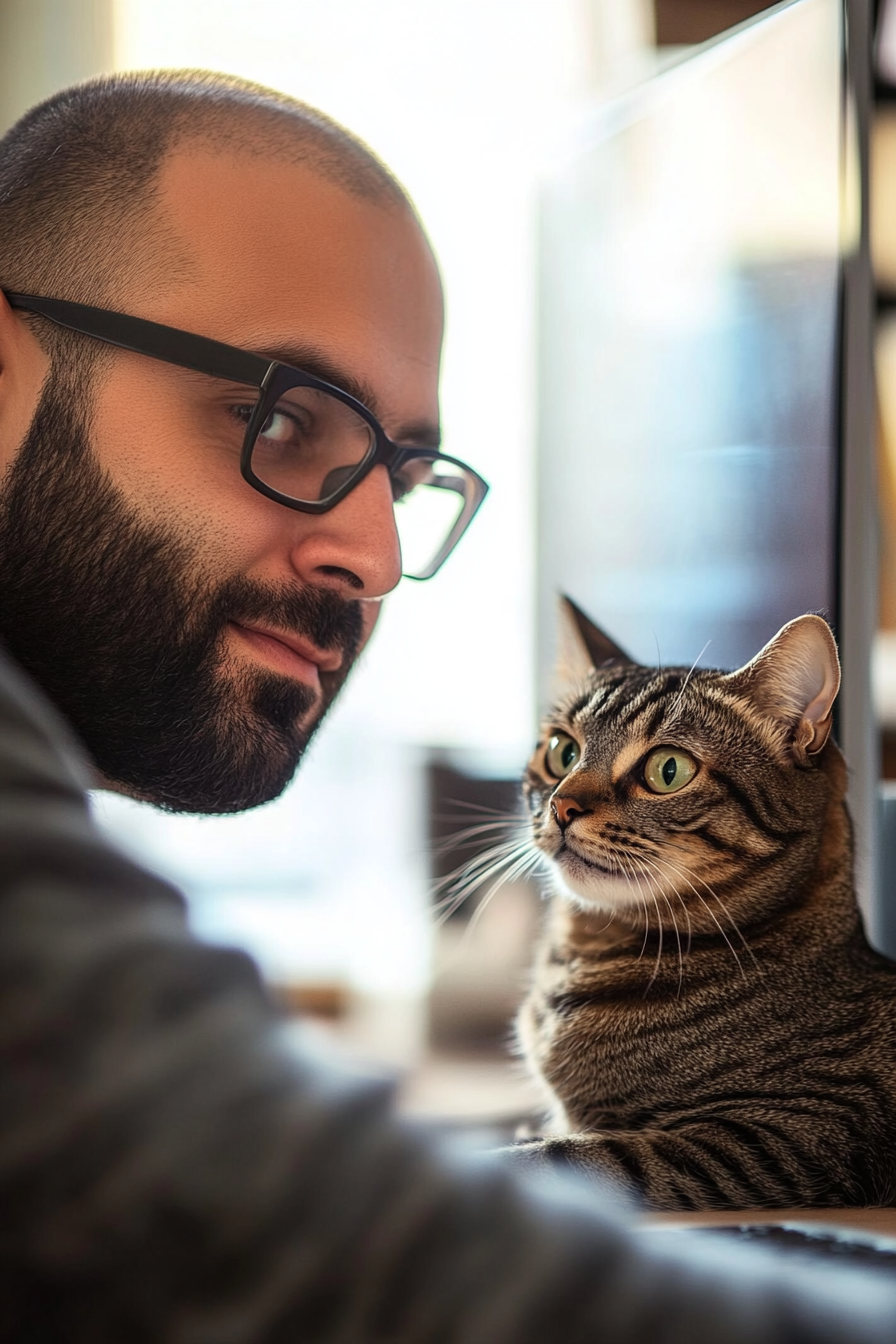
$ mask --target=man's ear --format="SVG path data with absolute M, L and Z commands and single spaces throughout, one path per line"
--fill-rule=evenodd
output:
M 0 375 L 6 370 L 15 357 L 22 341 L 24 324 L 9 303 L 4 292 L 0 289 Z
M 580 680 L 593 670 L 611 663 L 631 665 L 634 661 L 587 617 L 568 596 L 562 595 L 559 602 L 560 616 L 559 649 L 555 675 L 559 686 Z
M 49 366 L 48 358 L 25 320 L 10 307 L 4 295 L 0 291 L 0 480 L 14 458 L 29 428 Z
M 726 678 L 738 691 L 751 699 L 755 706 L 779 728 L 784 752 L 801 762 L 823 749 L 831 730 L 833 705 L 840 686 L 840 665 L 835 641 L 827 623 L 820 616 L 809 614 L 788 622 L 749 663 Z

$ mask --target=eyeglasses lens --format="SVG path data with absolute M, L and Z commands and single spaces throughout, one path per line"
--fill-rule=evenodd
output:
M 401 547 L 403 573 L 411 577 L 428 577 L 434 561 L 445 557 L 440 554 L 454 531 L 463 513 L 471 486 L 471 478 L 455 463 L 441 458 L 412 458 L 393 475 L 396 521 Z
M 260 428 L 252 449 L 251 464 L 253 472 L 265 484 L 297 502 L 316 503 L 332 497 L 353 475 L 375 449 L 375 429 L 349 405 L 316 388 L 296 387 L 283 394 Z M 472 478 L 459 465 L 435 456 L 410 458 L 392 473 L 396 520 L 402 552 L 402 571 L 410 577 L 427 577 L 433 570 L 434 561 L 444 559 L 443 550 L 457 525 L 474 485 Z
M 370 424 L 343 402 L 315 388 L 295 387 L 282 396 L 258 431 L 252 451 L 252 469 L 261 481 L 285 495 L 302 502 L 319 502 L 334 494 L 354 473 L 374 447 L 374 432 Z

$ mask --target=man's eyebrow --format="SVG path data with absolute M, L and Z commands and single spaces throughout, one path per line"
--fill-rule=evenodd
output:
M 382 414 L 376 395 L 369 383 L 332 361 L 317 348 L 298 346 L 248 347 L 250 352 L 311 374 L 349 394 L 364 405 L 380 421 Z M 437 448 L 441 445 L 440 426 L 429 421 L 415 421 L 396 427 L 390 436 L 398 443 Z

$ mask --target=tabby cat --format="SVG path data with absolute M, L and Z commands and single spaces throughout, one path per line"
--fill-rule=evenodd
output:
M 555 1111 L 552 1134 L 503 1150 L 515 1163 L 567 1165 L 621 1185 L 652 1209 L 890 1205 L 896 1202 L 896 967 L 868 947 L 854 893 L 852 832 L 844 797 L 848 777 L 843 757 L 829 735 L 840 674 L 836 646 L 825 620 L 811 614 L 792 621 L 738 672 L 643 667 L 630 659 L 564 598 L 566 691 L 548 717 L 523 783 L 537 848 L 549 860 L 555 892 L 517 1028 L 521 1051 L 547 1088 Z

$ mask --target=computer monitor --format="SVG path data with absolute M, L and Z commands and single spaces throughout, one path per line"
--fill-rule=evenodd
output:
M 876 623 L 871 348 L 872 292 L 866 225 L 870 38 L 867 0 L 787 0 L 702 48 L 585 120 L 560 149 L 543 194 L 540 241 L 540 414 L 537 500 L 539 543 L 538 638 L 542 700 L 549 696 L 558 592 L 566 592 L 638 660 L 735 668 L 750 659 L 786 621 L 806 611 L 825 612 L 838 638 L 844 668 L 837 731 L 851 768 L 850 800 L 858 838 L 860 898 L 871 937 L 879 945 L 886 941 L 874 877 L 878 752 L 870 697 L 870 653 Z

